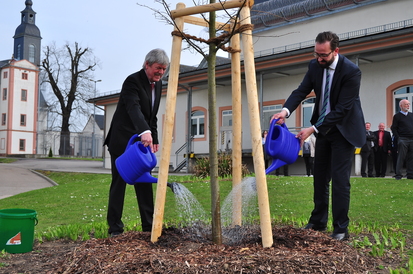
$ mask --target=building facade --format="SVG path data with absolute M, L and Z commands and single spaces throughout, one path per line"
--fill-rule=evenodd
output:
M 358 65 L 362 72 L 362 78 L 360 94 L 365 120 L 371 122 L 373 130 L 377 130 L 379 122 L 384 122 L 389 131 L 393 116 L 398 110 L 398 102 L 405 98 L 412 100 L 413 71 L 413 18 L 410 12 L 413 8 L 413 0 L 363 0 L 357 1 L 341 0 L 323 1 L 310 0 L 296 1 L 282 1 L 270 0 L 257 3 L 252 7 L 253 39 L 257 84 L 260 108 L 261 130 L 268 129 L 270 117 L 281 109 L 286 99 L 299 84 L 303 78 L 314 49 L 314 39 L 319 32 L 329 30 L 338 34 L 340 38 L 340 53 Z M 207 70 L 205 66 L 200 66 L 191 70 L 180 73 L 178 94 L 170 162 L 175 167 L 181 163 L 188 152 L 201 156 L 208 155 L 209 148 L 208 125 Z M 218 128 L 218 150 L 231 150 L 232 121 L 231 70 L 230 58 L 226 63 L 221 61 L 216 68 Z M 308 126 L 315 99 L 310 95 L 286 122 L 289 129 L 293 131 Z M 247 96 L 242 85 L 242 144 L 244 160 L 251 156 L 251 143 Z M 118 94 L 99 98 L 99 104 L 106 107 L 106 128 L 108 128 L 116 106 Z M 304 165 L 299 158 L 296 164 L 290 165 L 290 175 L 306 174 Z M 158 116 L 159 137 L 162 132 L 166 101 L 165 93 Z M 355 155 L 353 174 L 357 174 L 359 164 Z M 105 166 L 110 167 L 109 154 L 105 153 Z M 189 149 L 179 150 L 187 143 Z

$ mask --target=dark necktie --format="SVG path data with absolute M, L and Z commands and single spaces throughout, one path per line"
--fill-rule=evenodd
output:
M 323 103 L 322 109 L 319 117 L 315 125 L 317 127 L 321 125 L 324 119 L 327 114 L 328 107 L 329 103 L 330 83 L 330 76 L 329 69 L 326 69 L 326 80 L 324 92 Z

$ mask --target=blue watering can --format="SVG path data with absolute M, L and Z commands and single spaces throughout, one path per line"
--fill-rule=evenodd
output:
M 135 142 L 138 137 L 137 133 L 130 138 L 124 153 L 116 159 L 115 163 L 119 173 L 125 182 L 131 185 L 138 183 L 157 183 L 158 179 L 150 175 L 150 171 L 157 165 L 157 160 L 155 154 L 151 152 L 150 147 L 146 147 L 140 142 Z
M 271 164 L 266 170 L 266 175 L 281 167 L 287 164 L 292 164 L 297 160 L 300 147 L 300 140 L 293 134 L 289 131 L 284 122 L 282 125 L 277 125 L 276 122 L 280 119 L 274 119 L 271 123 L 264 147 L 266 154 L 270 156 L 273 159 Z

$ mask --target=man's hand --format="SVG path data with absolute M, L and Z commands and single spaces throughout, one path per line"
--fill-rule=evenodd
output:
M 278 119 L 277 124 L 283 124 L 288 113 L 284 110 L 280 110 L 282 111 L 273 115 L 270 121 L 270 124 L 273 120 Z
M 149 146 L 151 147 L 151 151 L 153 151 L 152 145 L 153 147 L 153 142 L 151 133 L 147 132 L 149 133 L 145 133 L 140 136 L 141 140 L 141 142 L 145 147 Z
M 315 132 L 314 128 L 312 127 L 307 127 L 309 128 L 302 129 L 295 137 L 299 139 L 300 139 L 300 145 L 302 146 L 304 142 L 311 134 Z

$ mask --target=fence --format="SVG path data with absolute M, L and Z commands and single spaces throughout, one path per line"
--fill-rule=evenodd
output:
M 51 149 L 53 156 L 65 156 L 82 157 L 103 158 L 103 136 L 95 134 L 95 135 L 88 133 L 89 134 L 79 133 L 70 133 L 70 136 L 63 136 L 63 151 L 68 151 L 67 155 L 59 155 L 59 151 L 61 139 L 61 135 L 60 132 L 43 132 L 37 134 L 37 154 L 48 156 Z M 69 145 L 69 148 L 65 147 L 65 143 Z M 66 138 L 69 138 L 68 143 Z

